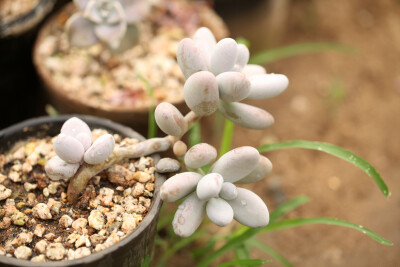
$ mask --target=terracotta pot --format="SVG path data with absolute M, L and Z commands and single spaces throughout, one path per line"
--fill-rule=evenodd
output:
M 50 102 L 56 109 L 62 113 L 71 113 L 88 114 L 106 118 L 131 126 L 139 127 L 147 125 L 148 115 L 148 107 L 137 107 L 134 105 L 121 106 L 123 105 L 113 105 L 112 108 L 92 105 L 83 99 L 78 99 L 61 88 L 59 84 L 55 82 L 52 75 L 49 70 L 45 67 L 38 50 L 40 45 L 55 25 L 60 24 L 71 14 L 75 7 L 71 3 L 58 13 L 51 17 L 40 30 L 34 49 L 33 58 L 38 73 L 42 80 Z M 201 21 L 200 26 L 205 26 L 211 28 L 216 35 L 218 39 L 228 36 L 228 31 L 224 23 L 216 14 L 213 10 L 208 7 L 202 7 L 199 11 Z M 174 103 L 183 113 L 187 107 L 184 102 L 182 93 L 182 99 L 179 99 Z
M 156 176 L 154 195 L 150 209 L 148 213 L 143 220 L 135 230 L 123 239 L 114 245 L 108 248 L 80 259 L 39 263 L 32 262 L 4 256 L 0 256 L 0 266 L 39 266 L 43 267 L 58 266 L 79 266 L 108 267 L 113 266 L 117 267 L 132 266 L 140 266 L 144 258 L 151 255 L 155 238 L 157 221 L 162 202 L 159 193 L 160 188 L 165 179 L 161 176 Z M 58 134 L 62 125 L 72 115 L 65 115 L 57 117 L 43 117 L 31 119 L 20 123 L 0 131 L 0 151 L 4 152 L 11 148 L 17 142 L 33 136 L 38 137 L 53 136 Z M 143 141 L 145 138 L 129 128 L 105 119 L 89 116 L 82 116 L 76 115 L 83 120 L 92 128 L 103 128 L 115 133 L 125 136 L 136 138 Z

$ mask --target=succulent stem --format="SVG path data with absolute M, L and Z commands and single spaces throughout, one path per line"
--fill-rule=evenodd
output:
M 85 189 L 87 184 L 92 177 L 115 164 L 127 158 L 137 158 L 165 151 L 172 147 L 175 142 L 179 141 L 184 134 L 192 127 L 194 123 L 201 118 L 192 111 L 190 111 L 184 118 L 188 125 L 187 130 L 180 136 L 173 136 L 169 135 L 162 138 L 153 138 L 137 143 L 137 144 L 124 147 L 116 147 L 111 155 L 104 161 L 99 164 L 94 165 L 86 164 L 87 163 L 82 164 L 74 176 L 70 180 L 67 195 L 68 202 L 72 204 L 76 202 L 81 192 Z

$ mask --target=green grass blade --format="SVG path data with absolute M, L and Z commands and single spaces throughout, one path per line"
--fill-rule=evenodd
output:
M 226 244 L 203 259 L 197 266 L 202 267 L 207 266 L 214 260 L 225 253 L 235 248 L 240 245 L 259 232 L 261 228 L 250 228 L 246 226 L 241 226 L 235 231 L 227 236 L 229 240 L 228 240 Z M 294 199 L 287 202 L 277 207 L 274 211 L 270 213 L 270 223 L 272 223 L 285 214 L 290 211 L 309 201 L 309 198 L 306 196 L 299 196 Z
M 236 260 L 237 259 L 250 259 L 249 250 L 245 243 L 244 243 L 234 249 L 235 253 Z
M 254 64 L 258 64 L 263 65 L 275 61 L 293 56 L 319 52 L 330 51 L 345 53 L 350 54 L 354 54 L 358 51 L 356 49 L 350 46 L 342 44 L 330 42 L 312 42 L 310 43 L 300 43 L 272 49 L 266 51 L 260 52 L 256 54 L 250 58 L 249 63 Z
M 213 250 L 214 247 L 216 243 L 217 239 L 211 237 L 209 241 L 204 245 L 201 247 L 197 249 L 193 250 L 192 255 L 194 259 L 199 259 L 201 258 L 208 253 Z
M 157 127 L 155 119 L 154 111 L 155 109 L 155 104 L 154 91 L 152 87 L 146 78 L 139 74 L 137 76 L 144 84 L 149 95 L 150 99 L 150 103 L 148 119 L 148 139 L 153 138 L 156 136 Z
M 252 239 L 248 241 L 249 244 L 262 250 L 286 267 L 292 267 L 292 264 L 282 255 L 278 252 L 257 240 L 256 239 Z
M 220 156 L 224 155 L 227 152 L 231 149 L 231 147 L 233 136 L 235 124 L 229 120 L 226 119 L 222 138 L 221 145 L 219 153 Z
M 321 142 L 315 142 L 300 140 L 296 140 L 292 141 L 288 141 L 264 145 L 258 149 L 260 153 L 264 153 L 270 151 L 282 149 L 293 148 L 302 148 L 316 150 L 324 152 L 332 155 L 342 159 L 351 163 L 369 175 L 375 182 L 378 186 L 382 192 L 384 196 L 389 197 L 390 193 L 387 186 L 379 174 L 376 170 L 370 163 L 353 153 L 349 151 L 335 145 L 330 144 Z
M 149 267 L 150 265 L 150 256 L 148 255 L 147 254 L 141 264 L 141 267 Z
M 270 214 L 270 224 L 274 222 L 281 217 L 287 213 L 306 203 L 310 201 L 310 199 L 306 196 L 303 195 L 303 196 L 296 197 L 296 198 L 289 201 L 279 206 L 273 211 Z
M 263 228 L 260 228 L 260 232 L 266 232 L 278 230 L 306 225 L 311 224 L 323 224 L 339 226 L 350 228 L 361 232 L 365 234 L 369 237 L 378 242 L 384 245 L 394 245 L 391 241 L 387 240 L 376 233 L 362 226 L 342 220 L 334 218 L 320 217 L 315 218 L 300 218 L 288 219 L 273 223 Z
M 376 233 L 368 229 L 363 227 L 356 224 L 333 218 L 319 217 L 321 218 L 304 218 L 288 219 L 281 221 L 273 223 L 265 227 L 261 228 L 250 228 L 245 231 L 240 235 L 235 237 L 230 240 L 223 246 L 209 255 L 202 261 L 196 267 L 203 267 L 207 266 L 211 263 L 216 259 L 230 250 L 235 248 L 255 235 L 259 233 L 266 232 L 295 227 L 310 224 L 324 224 L 333 225 L 351 228 L 359 231 L 365 234 L 374 240 L 384 245 L 394 245 L 391 241 L 387 240 L 380 236 Z
M 202 142 L 201 139 L 201 126 L 199 121 L 195 123 L 194 123 L 192 127 L 189 132 L 189 143 L 190 147 L 191 147 Z
M 259 266 L 263 264 L 265 264 L 269 262 L 268 260 L 256 259 L 235 259 L 237 260 L 228 261 L 217 266 L 220 267 L 226 267 L 238 265 L 245 266 Z
M 45 107 L 45 110 L 48 115 L 54 117 L 58 116 L 61 114 L 54 108 L 55 107 L 49 104 L 48 103 Z
M 204 229 L 198 231 L 192 235 L 186 238 L 181 239 L 181 240 L 176 243 L 168 250 L 164 253 L 160 260 L 158 264 L 158 266 L 164 266 L 164 265 L 169 258 L 174 254 L 181 249 L 185 247 L 199 238 L 203 236 L 206 232 L 206 230 Z

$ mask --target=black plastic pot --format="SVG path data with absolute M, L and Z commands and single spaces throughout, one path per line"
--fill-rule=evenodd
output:
M 72 260 L 38 263 L 6 257 L 7 256 L 0 256 L 0 266 L 39 266 L 43 267 L 64 266 L 76 266 L 111 267 L 140 266 L 146 256 L 151 256 L 153 249 L 154 240 L 159 212 L 162 204 L 159 194 L 160 187 L 164 181 L 164 177 L 160 176 L 156 176 L 154 195 L 150 209 L 148 213 L 141 223 L 133 232 L 113 246 L 101 251 L 80 259 Z M 17 142 L 33 136 L 40 137 L 57 135 L 60 131 L 62 124 L 73 115 L 64 115 L 57 117 L 43 117 L 27 120 L 15 125 L 0 131 L 0 151 L 3 152 L 8 150 Z M 145 138 L 129 128 L 105 119 L 83 115 L 75 115 L 83 120 L 92 128 L 101 128 L 106 129 L 113 133 L 117 133 L 121 135 L 136 138 L 143 141 Z

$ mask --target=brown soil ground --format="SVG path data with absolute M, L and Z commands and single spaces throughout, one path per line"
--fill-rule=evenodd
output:
M 375 231 L 396 244 L 391 247 L 381 245 L 357 231 L 339 227 L 320 225 L 305 226 L 266 234 L 260 237 L 262 241 L 280 252 L 296 266 L 400 266 L 400 155 L 400 60 L 400 5 L 398 1 L 346 0 L 296 0 L 279 12 L 277 18 L 285 22 L 277 28 L 271 28 L 268 13 L 268 2 L 261 2 L 252 10 L 234 13 L 222 14 L 230 28 L 233 36 L 242 36 L 250 40 L 252 53 L 269 48 L 303 42 L 323 41 L 338 42 L 357 48 L 359 54 L 351 55 L 329 52 L 292 57 L 266 66 L 268 72 L 283 73 L 289 77 L 290 85 L 286 92 L 274 99 L 253 103 L 266 109 L 274 115 L 276 122 L 274 126 L 264 131 L 255 131 L 237 127 L 233 146 L 251 145 L 258 146 L 267 142 L 301 139 L 333 143 L 354 152 L 373 164 L 388 184 L 392 195 L 387 200 L 368 176 L 353 165 L 320 152 L 295 149 L 267 153 L 274 165 L 274 170 L 269 177 L 252 187 L 264 199 L 271 210 L 282 202 L 303 194 L 311 197 L 311 202 L 290 213 L 289 217 L 318 217 L 323 216 L 339 218 L 362 225 Z M 181 253 L 172 260 L 180 266 L 192 266 Z M 252 253 L 252 257 L 270 259 L 268 255 L 255 249 Z M 332 96 L 342 92 L 344 96 L 340 101 Z M 272 262 L 267 266 L 282 266 L 276 262 Z M 214 144 L 218 144 L 214 137 Z
M 343 219 L 362 225 L 375 231 L 395 243 L 392 247 L 384 246 L 356 231 L 339 227 L 317 225 L 279 231 L 262 235 L 261 240 L 284 255 L 296 266 L 400 266 L 400 157 L 400 60 L 400 5 L 398 1 L 346 0 L 295 0 L 277 17 L 284 18 L 279 32 L 268 26 L 267 3 L 263 3 L 246 13 L 224 15 L 233 36 L 242 36 L 250 39 L 252 53 L 268 48 L 301 42 L 324 41 L 339 42 L 357 48 L 358 55 L 348 55 L 332 52 L 293 57 L 266 66 L 268 72 L 283 73 L 289 77 L 290 85 L 286 92 L 276 98 L 263 102 L 254 103 L 266 109 L 274 115 L 276 122 L 274 126 L 264 131 L 255 131 L 237 127 L 233 146 L 250 145 L 257 146 L 266 142 L 299 139 L 324 141 L 344 147 L 371 162 L 386 181 L 392 194 L 387 200 L 371 179 L 353 165 L 323 153 L 298 149 L 267 153 L 275 167 L 270 176 L 253 187 L 272 210 L 281 202 L 303 194 L 309 196 L 312 201 L 290 214 L 290 217 L 314 217 L 325 216 Z M 251 255 L 257 258 L 271 258 L 256 249 Z M 343 100 L 334 100 L 334 93 L 344 93 Z M 275 262 L 267 266 L 281 266 Z

